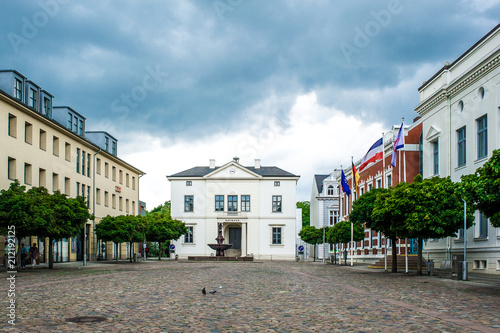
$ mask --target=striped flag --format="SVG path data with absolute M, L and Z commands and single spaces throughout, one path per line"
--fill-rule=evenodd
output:
M 383 157 L 383 138 L 381 138 L 375 142 L 370 148 L 364 157 L 363 156 L 362 162 L 359 168 L 359 171 L 362 171 L 369 163 L 374 162 L 375 162 L 382 159 Z
M 354 164 L 352 162 L 352 170 L 354 186 L 355 192 L 359 191 L 358 190 L 358 185 L 360 176 Z
M 402 122 L 402 123 L 397 136 L 395 140 L 394 140 L 392 156 L 391 163 L 393 167 L 396 167 L 397 151 L 398 150 L 404 147 L 404 127 L 403 129 L 404 122 Z

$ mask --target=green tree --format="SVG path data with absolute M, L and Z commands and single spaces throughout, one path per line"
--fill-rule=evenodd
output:
M 376 205 L 377 197 L 380 196 L 378 203 L 382 209 L 386 199 L 389 195 L 393 188 L 386 189 L 382 188 L 376 188 L 378 189 L 373 189 L 359 197 L 359 199 L 354 202 L 352 210 L 349 217 L 349 220 L 357 223 L 364 223 L 366 227 L 378 232 L 382 232 L 386 238 L 391 240 L 392 248 L 392 266 L 391 270 L 393 273 L 397 272 L 397 244 L 398 232 L 401 228 L 402 222 L 389 214 L 393 213 L 384 209 L 384 215 L 377 215 L 374 219 L 373 212 Z
M 472 205 L 476 209 L 482 212 L 486 217 L 490 219 L 491 224 L 495 227 L 500 227 L 500 149 L 498 150 L 494 150 L 491 158 L 481 167 L 476 170 L 474 174 L 466 175 L 462 176 L 460 185 L 462 197 L 466 199 L 467 203 Z
M 181 236 L 186 234 L 188 230 L 184 223 L 178 220 L 173 220 L 168 216 L 164 214 L 155 213 L 147 216 L 148 222 L 148 229 L 145 236 L 147 241 L 158 242 L 158 259 L 161 260 L 161 243 L 172 240 L 178 240 Z
M 115 243 L 116 249 L 116 253 L 118 254 L 118 244 L 125 242 L 134 242 L 143 241 L 148 227 L 146 220 L 140 217 L 129 215 L 112 216 L 108 215 L 99 222 L 96 226 L 96 234 L 97 238 Z M 116 262 L 118 262 L 118 255 L 116 257 Z
M 327 231 L 326 235 L 326 239 L 329 244 L 351 243 L 351 221 L 342 221 L 337 223 Z M 365 233 L 364 232 L 364 228 L 362 224 L 353 222 L 352 225 L 352 231 L 353 241 L 355 242 L 364 240 Z M 345 263 L 346 265 L 346 258 Z
M 165 201 L 165 203 L 160 205 L 156 207 L 150 212 L 148 212 L 148 215 L 155 214 L 160 214 L 165 215 L 169 218 L 171 218 L 171 201 L 169 200 L 167 201 Z
M 310 224 L 310 203 L 311 202 L 307 201 L 296 202 L 296 207 L 302 209 L 302 227 L 309 226 Z
M 315 261 L 316 257 L 316 245 L 319 244 L 323 243 L 323 229 L 321 228 L 319 229 L 314 226 L 306 226 L 302 228 L 302 229 L 298 234 L 303 241 L 309 244 L 313 244 L 314 246 L 314 254 L 313 261 Z

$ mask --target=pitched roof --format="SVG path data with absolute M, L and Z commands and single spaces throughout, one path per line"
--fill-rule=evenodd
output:
M 322 193 L 323 187 L 323 180 L 327 178 L 330 175 L 314 175 L 316 186 L 317 186 L 318 194 Z
M 242 166 L 242 167 L 263 177 L 299 177 L 293 174 L 274 166 L 267 167 L 263 166 L 259 168 Z M 218 167 L 212 168 L 204 166 L 199 166 L 189 169 L 185 170 L 168 177 L 202 177 L 221 168 L 222 167 Z

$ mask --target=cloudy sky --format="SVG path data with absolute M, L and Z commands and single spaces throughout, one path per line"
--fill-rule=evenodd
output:
M 148 174 L 141 179 L 141 198 L 150 209 L 170 198 L 170 186 L 165 176 L 196 166 L 208 165 L 209 158 L 216 158 L 216 165 L 223 165 L 237 155 L 242 165 L 253 165 L 254 158 L 260 158 L 263 165 L 274 165 L 301 176 L 297 189 L 297 200 L 309 200 L 314 173 L 329 173 L 343 165 L 349 165 L 351 156 L 359 160 L 382 133 L 405 118 L 407 123 L 418 115 L 413 111 L 419 102 L 418 87 L 440 69 L 446 61 L 452 62 L 500 22 L 500 0 L 347 1 L 309 0 L 218 0 L 84 1 L 68 0 L 12 1 L 2 0 L 1 5 L 0 68 L 17 70 L 55 96 L 54 105 L 68 105 L 87 117 L 86 130 L 106 130 L 118 139 L 118 153 L 121 158 Z

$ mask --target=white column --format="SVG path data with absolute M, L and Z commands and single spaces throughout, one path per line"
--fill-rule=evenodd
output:
M 241 223 L 241 256 L 246 256 L 247 254 L 247 223 Z

